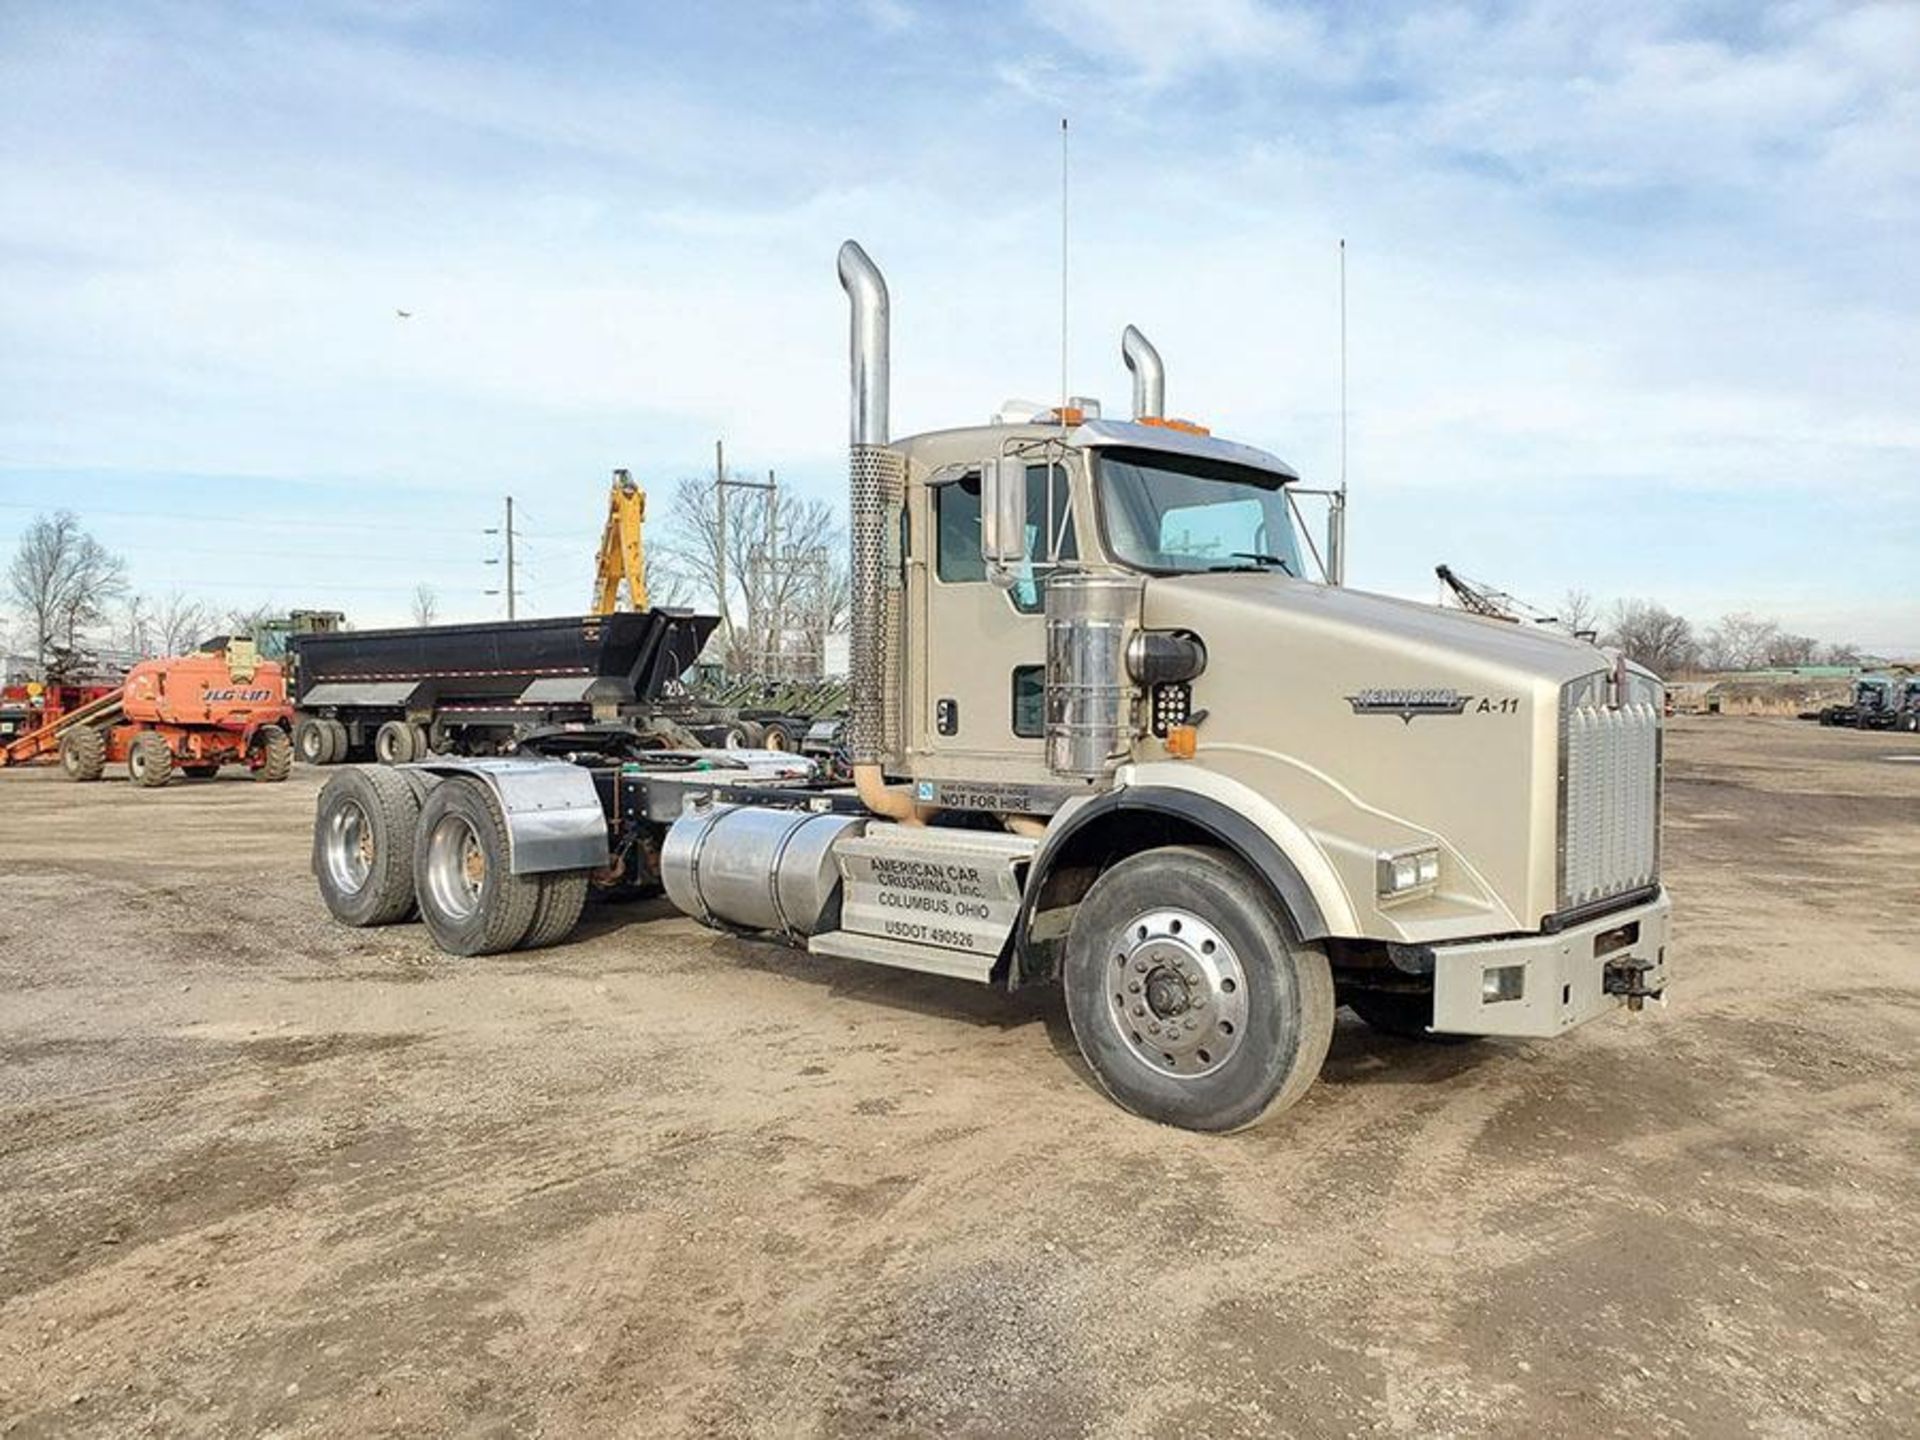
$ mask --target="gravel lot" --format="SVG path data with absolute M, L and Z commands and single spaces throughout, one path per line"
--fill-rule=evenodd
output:
M 1344 1014 L 1322 1084 L 1275 1126 L 1223 1140 L 1158 1129 L 1110 1107 L 1083 1074 L 1057 998 L 1008 996 L 712 936 L 655 905 L 594 909 L 574 944 L 527 957 L 460 963 L 433 953 L 418 927 L 352 932 L 328 921 L 304 868 L 316 772 L 270 787 L 234 776 L 139 794 L 121 781 L 75 787 L 50 769 L 0 775 L 0 1434 L 1103 1434 L 1902 1435 L 1920 1430 L 1920 765 L 1912 738 L 1840 733 L 1788 721 L 1678 720 L 1671 731 L 1667 870 L 1679 924 L 1672 1008 L 1604 1020 L 1560 1041 L 1437 1048 L 1376 1036 Z

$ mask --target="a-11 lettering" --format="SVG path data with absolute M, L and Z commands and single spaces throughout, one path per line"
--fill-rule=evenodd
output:
M 1493 698 L 1486 697 L 1481 699 L 1474 713 L 1485 714 L 1501 714 L 1518 713 L 1521 704 L 1518 697 Z

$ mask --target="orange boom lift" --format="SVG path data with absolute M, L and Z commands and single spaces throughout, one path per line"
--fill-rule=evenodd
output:
M 24 763 L 56 753 L 68 777 L 77 781 L 99 780 L 109 764 L 125 764 L 131 781 L 148 789 L 166 785 L 176 771 L 189 776 L 210 776 L 225 764 L 245 764 L 259 781 L 285 781 L 293 764 L 290 731 L 292 714 L 280 665 L 259 659 L 252 640 L 232 636 L 218 638 L 191 655 L 142 661 L 129 670 L 123 686 L 7 743 L 0 751 L 0 764 Z

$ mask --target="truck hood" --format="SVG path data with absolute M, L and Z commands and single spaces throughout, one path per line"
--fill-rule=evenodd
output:
M 1339 873 L 1357 915 L 1373 906 L 1376 856 L 1434 843 L 1443 853 L 1441 894 L 1382 913 L 1363 932 L 1413 940 L 1534 928 L 1555 906 L 1559 715 L 1564 685 L 1610 668 L 1606 653 L 1558 633 L 1277 575 L 1239 572 L 1151 579 L 1142 600 L 1147 627 L 1191 631 L 1209 652 L 1205 669 L 1190 685 L 1190 705 L 1199 719 L 1192 767 L 1272 804 Z M 1150 738 L 1136 746 L 1136 758 L 1149 763 L 1164 753 Z
M 1463 672 L 1496 672 L 1559 683 L 1610 668 L 1610 658 L 1594 645 L 1548 629 L 1512 623 L 1352 589 L 1322 585 L 1277 574 L 1234 572 L 1153 578 L 1147 585 L 1143 616 L 1149 628 L 1175 625 L 1196 630 L 1211 647 L 1226 636 L 1275 630 L 1312 635 L 1317 641 L 1347 642 L 1377 665 L 1379 686 L 1445 685 Z

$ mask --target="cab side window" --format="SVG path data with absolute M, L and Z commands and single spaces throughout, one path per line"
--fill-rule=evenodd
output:
M 987 579 L 985 563 L 981 555 L 981 481 L 978 472 L 972 472 L 960 479 L 935 487 L 936 525 L 936 566 L 938 578 L 945 583 L 984 583 Z
M 1009 595 L 1018 610 L 1034 614 L 1042 608 L 1045 572 L 1053 565 L 1079 558 L 1071 510 L 1068 477 L 1064 467 L 1033 465 L 1027 470 L 1027 559 L 1022 565 Z M 975 471 L 959 479 L 935 486 L 936 574 L 945 583 L 986 583 L 986 566 L 980 554 L 981 480 Z

